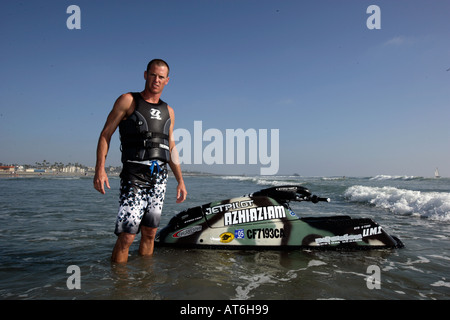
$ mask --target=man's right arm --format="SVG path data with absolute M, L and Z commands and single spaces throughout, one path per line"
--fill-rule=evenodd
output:
M 104 184 L 110 189 L 108 178 L 105 169 L 105 164 L 111 138 L 121 121 L 128 115 L 132 105 L 133 99 L 131 94 L 122 94 L 116 101 L 111 112 L 108 116 L 105 124 L 99 138 L 97 148 L 97 156 L 94 180 L 94 188 L 101 193 L 105 194 Z

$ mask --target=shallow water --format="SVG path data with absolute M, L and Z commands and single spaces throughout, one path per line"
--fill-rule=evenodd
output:
M 381 176 L 364 178 L 195 176 L 185 176 L 190 198 L 183 204 L 175 204 L 175 180 L 170 177 L 161 226 L 163 226 L 178 212 L 192 206 L 243 195 L 272 185 L 299 184 L 308 187 L 314 194 L 332 198 L 332 203 L 294 203 L 290 205 L 299 216 L 336 215 L 341 214 L 373 218 L 390 234 L 398 236 L 406 245 L 404 249 L 348 252 L 330 251 L 259 251 L 156 248 L 153 257 L 143 258 L 137 254 L 138 240 L 131 247 L 129 262 L 125 265 L 111 264 L 109 259 L 116 237 L 113 233 L 118 203 L 119 179 L 111 177 L 111 188 L 104 196 L 93 190 L 91 178 L 61 178 L 57 177 L 0 179 L 2 194 L 0 201 L 0 299 L 218 299 L 222 300 L 271 299 L 283 300 L 306 299 L 450 299 L 450 179 L 426 179 L 419 177 L 405 177 Z M 80 267 L 80 289 L 68 290 L 67 281 L 72 274 L 66 271 L 71 264 Z M 378 268 L 380 276 L 379 282 L 372 282 L 370 266 Z

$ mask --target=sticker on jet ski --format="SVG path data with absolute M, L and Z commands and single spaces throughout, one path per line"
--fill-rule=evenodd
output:
M 255 222 L 268 220 L 286 218 L 285 210 L 283 206 L 270 206 L 266 207 L 260 207 L 227 212 L 224 215 L 224 226 L 241 224 L 251 222 Z
M 272 239 L 285 238 L 286 236 L 283 228 L 263 228 L 261 229 L 251 229 L 247 230 L 247 238 L 250 239 Z
M 190 236 L 191 235 L 202 230 L 202 226 L 200 225 L 196 225 L 196 226 L 180 230 L 174 234 L 173 235 L 174 238 L 178 238 Z
M 253 200 L 242 200 L 244 201 L 239 201 L 235 202 L 222 204 L 214 206 L 209 208 L 205 208 L 205 214 L 208 215 L 220 213 L 228 211 L 231 209 L 236 209 L 245 208 L 253 206 Z
M 323 245 L 331 245 L 344 243 L 348 243 L 360 241 L 362 240 L 362 235 L 360 234 L 353 235 L 345 234 L 346 235 L 338 236 L 334 236 L 332 237 L 328 236 L 321 238 L 316 238 L 315 240 L 316 244 L 320 246 Z

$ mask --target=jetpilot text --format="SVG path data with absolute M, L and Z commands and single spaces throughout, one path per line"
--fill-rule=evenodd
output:
M 211 207 L 212 208 L 206 208 L 205 211 L 206 215 L 215 214 L 228 211 L 234 209 L 245 208 L 253 206 L 253 200 L 244 200 L 242 201 L 238 201 L 236 202 L 223 204 Z

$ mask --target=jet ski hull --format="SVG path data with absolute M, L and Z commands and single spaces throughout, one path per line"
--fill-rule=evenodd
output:
M 358 249 L 386 249 L 403 247 L 403 243 L 398 239 L 387 234 L 382 227 L 370 218 L 352 218 L 348 216 L 316 217 L 305 217 L 299 218 L 289 207 L 284 195 L 275 200 L 276 194 L 256 194 L 207 204 L 191 208 L 181 212 L 171 219 L 168 225 L 158 231 L 155 242 L 156 245 L 183 247 L 194 247 L 216 249 L 224 248 L 229 249 L 272 249 L 276 250 L 291 249 L 324 249 L 328 250 L 345 249 L 351 250 Z

